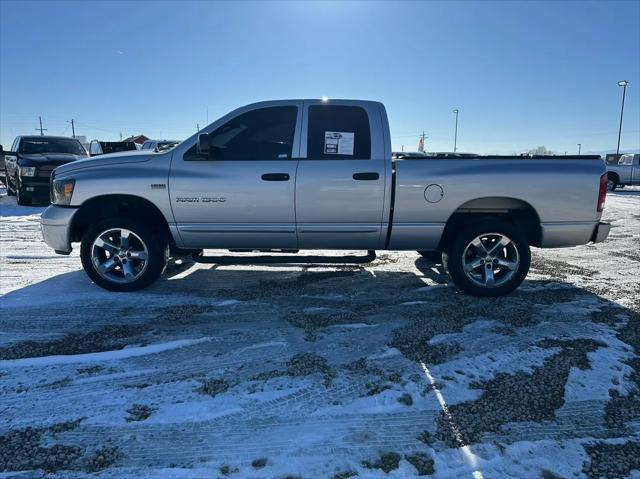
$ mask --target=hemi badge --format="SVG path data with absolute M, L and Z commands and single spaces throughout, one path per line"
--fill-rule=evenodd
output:
M 166 184 L 151 184 L 151 189 L 164 189 L 166 188 Z

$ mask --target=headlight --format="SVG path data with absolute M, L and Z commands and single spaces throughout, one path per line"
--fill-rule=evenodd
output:
M 74 189 L 75 184 L 75 180 L 67 178 L 68 179 L 53 179 L 51 187 L 51 203 L 58 205 L 69 205 L 71 201 Z
M 35 176 L 36 168 L 37 167 L 24 167 L 20 166 L 19 169 L 20 176 L 31 177 Z

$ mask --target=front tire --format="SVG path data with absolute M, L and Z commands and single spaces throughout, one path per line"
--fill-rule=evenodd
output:
M 128 219 L 111 218 L 102 221 L 92 226 L 82 239 L 80 255 L 83 267 L 88 276 L 99 286 L 110 291 L 127 292 L 135 291 L 145 288 L 158 279 L 166 267 L 169 255 L 169 249 L 167 241 L 143 223 Z
M 453 241 L 448 251 L 443 255 L 444 263 L 455 285 L 466 293 L 476 296 L 489 297 L 506 295 L 514 290 L 522 283 L 528 272 L 531 260 L 530 248 L 524 236 L 509 223 L 501 221 L 485 221 L 473 224 L 463 229 Z
M 18 205 L 24 206 L 28 206 L 32 205 L 32 198 L 26 195 L 25 193 L 21 192 L 21 189 L 19 184 L 16 180 L 16 190 L 15 188 L 16 196 L 16 200 Z
M 5 170 L 5 179 L 7 194 L 9 196 L 15 196 L 15 190 L 12 189 L 11 182 L 10 178 L 6 169 Z

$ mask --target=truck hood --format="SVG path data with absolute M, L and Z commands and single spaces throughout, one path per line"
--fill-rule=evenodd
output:
M 120 164 L 143 162 L 150 160 L 154 155 L 145 150 L 146 151 L 130 151 L 107 154 L 91 157 L 63 165 L 55 169 L 56 175 L 60 175 L 67 174 L 74 171 L 90 168 Z
M 22 166 L 36 166 L 53 165 L 55 166 L 62 165 L 81 160 L 88 157 L 85 156 L 61 153 L 28 154 L 19 153 L 20 160 L 19 164 Z

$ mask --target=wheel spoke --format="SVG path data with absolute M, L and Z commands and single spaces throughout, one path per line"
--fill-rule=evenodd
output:
M 95 240 L 95 245 L 111 253 L 115 254 L 118 252 L 119 248 L 112 243 L 107 240 L 106 240 L 101 237 L 100 237 Z
M 500 250 L 504 248 L 510 243 L 509 239 L 503 236 L 500 239 L 491 249 L 488 253 L 489 256 L 493 256 L 497 254 Z
M 147 260 L 148 256 L 147 252 L 145 251 L 135 251 L 133 250 L 129 252 L 131 259 L 143 260 Z
M 130 231 L 123 228 L 120 232 L 120 248 L 123 249 L 127 249 L 129 246 L 129 241 Z
M 490 287 L 494 285 L 495 281 L 493 269 L 491 268 L 485 268 L 485 284 Z
M 511 271 L 514 271 L 516 268 L 518 263 L 516 262 L 498 258 L 498 265 Z
M 481 259 L 477 259 L 474 261 L 469 263 L 465 263 L 464 268 L 466 272 L 470 272 L 481 266 L 483 264 Z
M 125 278 L 130 278 L 136 275 L 135 274 L 135 273 L 132 266 L 130 262 L 129 262 L 122 264 L 122 267 Z
M 485 247 L 480 238 L 476 238 L 472 243 L 472 244 L 476 249 L 478 253 L 477 254 L 481 256 L 485 256 L 487 255 L 487 251 Z
M 112 258 L 110 258 L 105 261 L 104 262 L 99 264 L 98 268 L 101 273 L 104 274 L 110 271 L 117 265 L 116 261 Z

